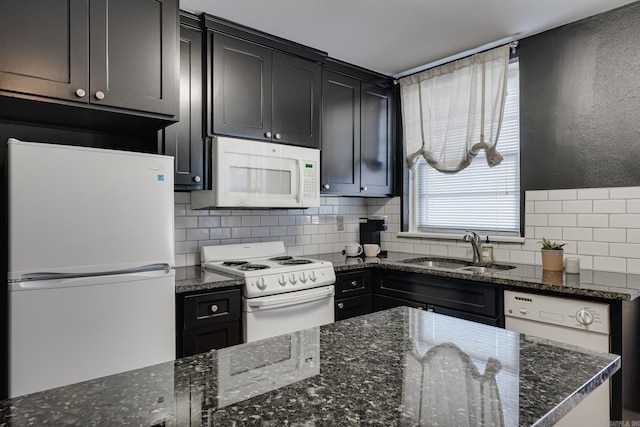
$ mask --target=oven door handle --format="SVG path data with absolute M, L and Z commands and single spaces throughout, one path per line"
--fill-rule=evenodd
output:
M 334 295 L 334 285 L 324 287 L 307 291 L 297 291 L 279 295 L 249 299 L 246 300 L 247 310 L 252 311 L 252 309 L 268 309 L 279 308 L 311 302 L 329 297 Z

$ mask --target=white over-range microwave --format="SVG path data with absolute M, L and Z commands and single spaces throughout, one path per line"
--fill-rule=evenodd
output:
M 212 143 L 212 190 L 191 191 L 191 208 L 198 209 L 213 207 L 226 208 L 299 208 L 318 207 L 320 203 L 320 151 L 315 149 L 226 137 L 214 137 Z

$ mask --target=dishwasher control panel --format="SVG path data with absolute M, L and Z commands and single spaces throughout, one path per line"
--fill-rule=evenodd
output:
M 510 291 L 504 291 L 504 306 L 505 316 L 531 320 L 531 321 L 554 324 L 572 328 L 604 333 L 609 333 L 609 304 L 588 301 Z

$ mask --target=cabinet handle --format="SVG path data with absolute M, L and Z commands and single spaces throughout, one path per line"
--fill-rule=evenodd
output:
M 106 97 L 105 96 L 104 92 L 100 91 L 97 91 L 95 94 L 95 98 L 99 100 L 102 100 Z
M 79 88 L 75 91 L 75 95 L 80 98 L 84 97 L 86 94 L 85 90 L 81 88 Z
M 199 176 L 194 176 L 193 179 L 194 182 L 199 183 L 201 181 L 201 177 Z
M 280 140 L 282 137 L 283 136 L 279 133 L 276 133 L 274 136 L 274 137 L 276 140 Z
M 330 186 L 329 184 L 325 184 L 321 187 L 323 187 L 323 189 L 327 190 L 331 187 Z
M 361 191 L 367 191 L 367 187 L 361 187 Z
M 219 308 L 216 304 L 214 304 L 210 306 L 210 311 L 214 313 L 218 312 Z
M 355 280 L 354 279 L 351 283 L 352 287 L 356 287 L 358 284 L 359 283 Z
M 272 137 L 272 133 L 270 132 L 265 132 L 264 135 L 266 138 L 270 138 Z
M 343 309 L 344 305 L 342 302 L 338 303 L 337 305 L 339 309 Z

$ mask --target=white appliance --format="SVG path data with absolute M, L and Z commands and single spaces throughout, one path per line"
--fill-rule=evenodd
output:
M 316 149 L 225 137 L 214 137 L 212 141 L 212 190 L 197 191 L 191 192 L 191 208 L 196 209 L 214 207 L 241 208 L 258 207 L 281 208 L 297 208 L 318 207 L 320 203 L 320 151 Z
M 243 301 L 244 342 L 250 342 L 334 322 L 334 285 L 336 278 L 332 263 L 327 261 L 286 256 L 283 241 L 237 244 L 201 247 L 201 262 L 205 269 L 221 272 L 244 278 L 245 282 Z
M 218 407 L 221 408 L 286 386 L 314 376 L 320 374 L 320 335 L 318 327 L 278 336 L 258 343 L 221 349 L 216 352 L 218 360 Z
M 175 300 L 173 234 L 173 161 L 171 157 L 89 148 L 25 142 L 9 139 L 8 144 L 9 192 L 9 249 L 8 292 L 10 316 L 9 347 L 9 396 L 14 397 L 175 359 Z
M 610 328 L 609 306 L 607 304 L 509 291 L 504 292 L 505 329 L 556 341 L 600 352 L 609 352 Z M 610 389 L 608 380 L 590 394 L 556 424 L 558 426 L 610 426 Z

